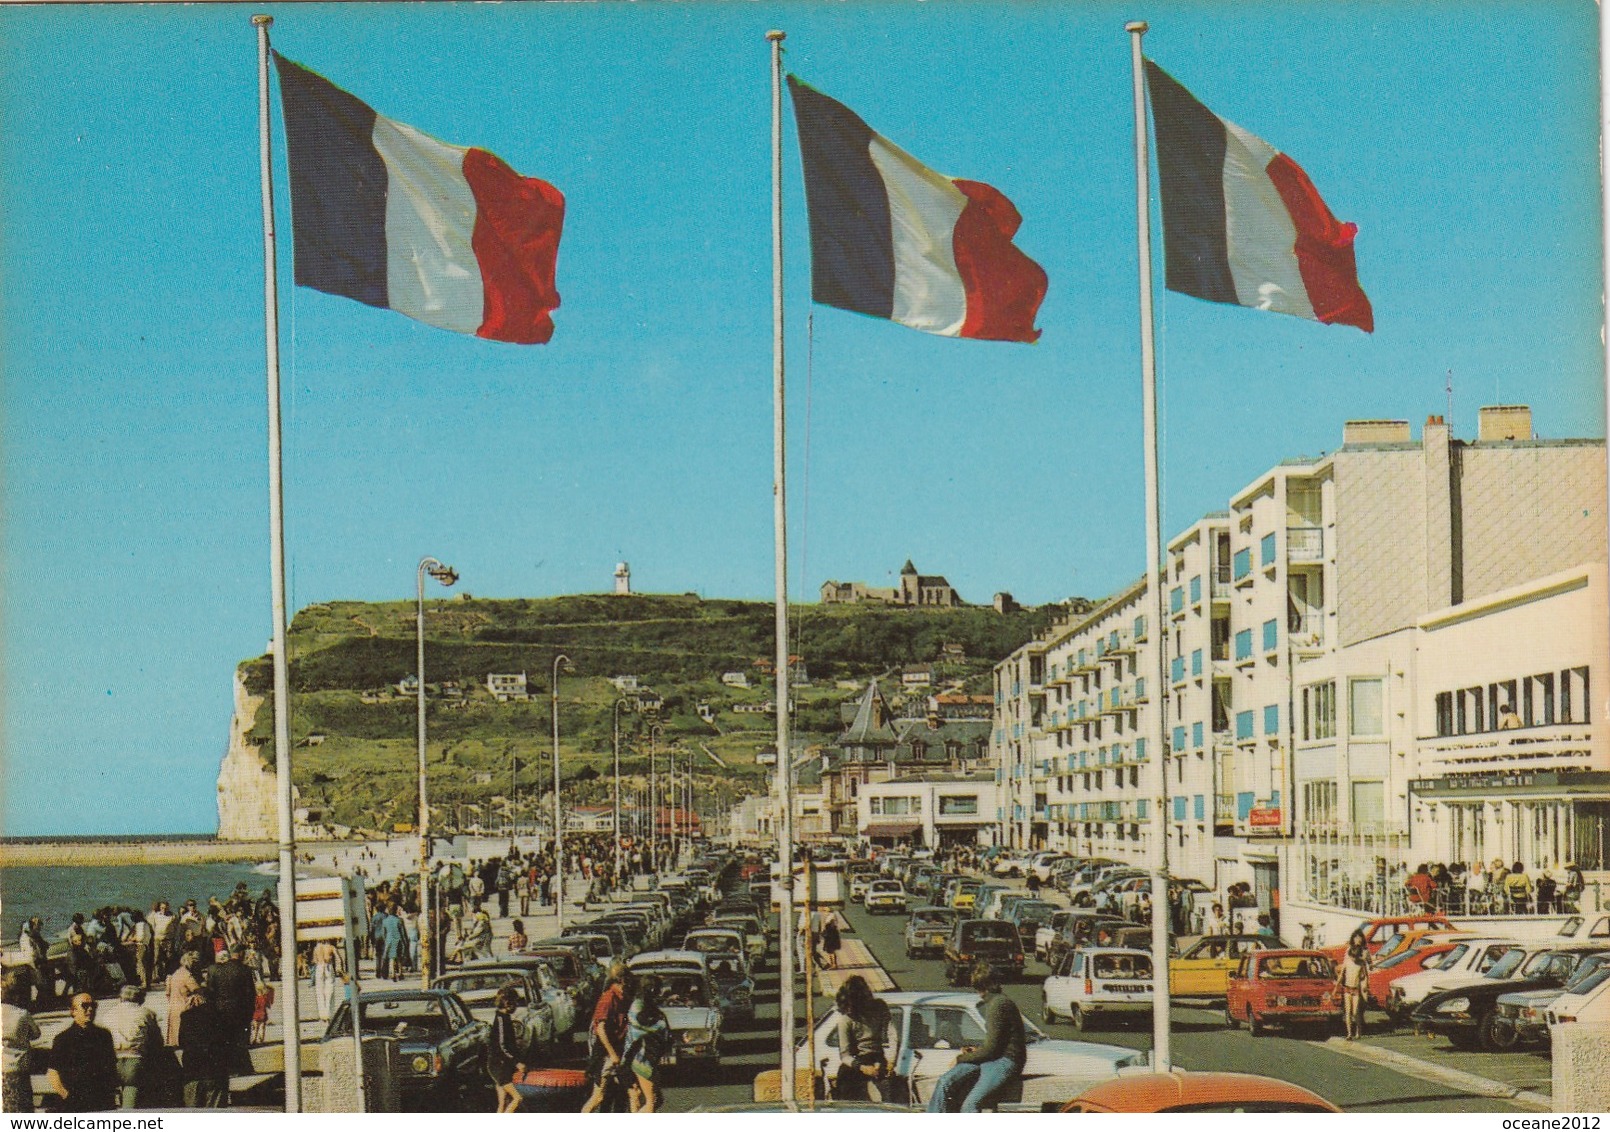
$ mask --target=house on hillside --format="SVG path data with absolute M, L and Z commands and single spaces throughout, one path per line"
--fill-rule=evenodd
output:
M 934 666 L 930 663 L 920 663 L 903 667 L 901 682 L 903 687 L 907 689 L 916 689 L 930 687 L 934 682 Z
M 487 674 L 485 687 L 500 703 L 512 701 L 524 702 L 530 699 L 526 672 L 515 674 Z
M 721 677 L 721 683 L 726 686 L 736 688 L 746 688 L 750 686 L 746 673 L 734 671 L 723 673 Z

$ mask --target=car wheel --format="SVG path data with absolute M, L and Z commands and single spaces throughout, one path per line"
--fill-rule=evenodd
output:
M 1071 1022 L 1075 1029 L 1081 1032 L 1086 1031 L 1089 1027 L 1089 1018 L 1086 1012 L 1078 1005 L 1074 1003 L 1070 1017 Z
M 1227 1004 L 1224 1014 L 1224 1021 L 1227 1028 L 1231 1030 L 1237 1030 L 1240 1026 L 1240 1020 L 1236 1018 L 1234 1014 Z
M 1250 1036 L 1255 1037 L 1262 1036 L 1266 1031 L 1265 1027 L 1262 1021 L 1249 1005 L 1247 1016 L 1248 1031 Z
M 1499 1024 L 1496 1010 L 1488 1013 L 1482 1020 L 1478 1028 L 1478 1038 L 1481 1048 L 1488 1052 L 1504 1052 L 1514 1049 L 1518 1043 L 1518 1035 L 1513 1027 Z

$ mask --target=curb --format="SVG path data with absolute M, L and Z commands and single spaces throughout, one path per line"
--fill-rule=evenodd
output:
M 1506 1083 L 1427 1062 L 1398 1052 L 1353 1042 L 1337 1037 L 1329 1037 L 1324 1044 L 1325 1048 L 1345 1056 L 1390 1068 L 1419 1079 L 1460 1089 L 1468 1093 L 1496 1099 L 1505 1099 L 1543 1111 L 1554 1111 L 1552 1098 L 1539 1093 L 1523 1090 Z

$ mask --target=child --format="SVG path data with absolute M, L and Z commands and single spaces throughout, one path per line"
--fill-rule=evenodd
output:
M 255 999 L 250 1036 L 250 1041 L 254 1044 L 266 1043 L 266 1029 L 269 1017 L 269 1013 L 274 1001 L 274 989 L 263 980 L 260 973 L 254 971 Z

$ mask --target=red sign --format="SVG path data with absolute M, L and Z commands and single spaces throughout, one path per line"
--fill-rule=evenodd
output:
M 1278 807 L 1255 807 L 1250 810 L 1248 817 L 1248 826 L 1255 828 L 1279 828 L 1282 823 L 1282 810 Z

